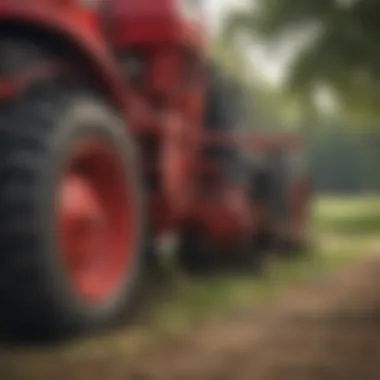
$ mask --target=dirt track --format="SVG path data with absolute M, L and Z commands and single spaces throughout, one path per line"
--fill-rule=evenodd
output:
M 96 360 L 85 357 L 73 367 L 61 364 L 45 379 L 96 380 L 220 380 L 336 380 L 380 380 L 380 267 L 380 255 L 368 257 L 363 262 L 339 272 L 319 282 L 292 289 L 277 302 L 266 309 L 236 311 L 219 322 L 198 328 L 191 335 L 164 342 L 141 355 L 128 364 L 120 356 L 109 360 L 113 354 L 109 351 Z M 0 369 L 8 369 L 0 376 L 1 380 L 34 380 L 31 374 L 13 376 L 9 366 L 5 366 L 7 359 L 3 357 L 4 361 L 0 361 Z M 40 373 L 37 379 L 45 380 Z M 22 367 L 22 358 L 18 362 Z
M 189 338 L 181 340 L 163 348 L 161 352 L 154 352 L 134 364 L 135 369 L 128 371 L 127 379 L 173 379 L 270 380 L 333 380 L 338 379 L 351 380 L 380 380 L 380 256 L 367 259 L 355 267 L 346 269 L 319 283 L 307 285 L 301 289 L 293 289 L 275 305 L 266 310 L 259 312 L 240 311 L 218 325 L 203 328 Z

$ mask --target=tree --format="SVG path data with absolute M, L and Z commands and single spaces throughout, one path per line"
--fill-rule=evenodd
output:
M 225 35 L 235 36 L 239 33 L 257 37 L 269 44 L 274 45 L 290 39 L 302 36 L 308 37 L 303 47 L 296 55 L 291 65 L 285 86 L 290 94 L 300 100 L 310 100 L 316 89 L 325 86 L 333 91 L 341 105 L 356 116 L 379 115 L 380 111 L 380 47 L 378 43 L 380 36 L 380 1 L 370 0 L 257 0 L 251 2 L 251 7 L 248 11 L 232 14 L 225 30 Z

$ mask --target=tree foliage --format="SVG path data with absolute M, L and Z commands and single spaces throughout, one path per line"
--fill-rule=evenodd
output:
M 310 98 L 318 86 L 325 85 L 332 89 L 337 96 L 338 101 L 348 110 L 364 115 L 371 114 L 380 114 L 380 46 L 378 42 L 380 37 L 380 1 L 374 0 L 254 0 L 250 10 L 243 13 L 234 13 L 230 18 L 225 31 L 225 35 L 232 36 L 241 33 L 259 38 L 269 44 L 274 44 L 284 41 L 284 35 L 289 39 L 302 35 L 308 35 L 309 39 L 302 49 L 296 55 L 291 65 L 285 86 L 291 94 L 299 98 Z
M 271 17 L 259 13 L 260 19 L 256 21 L 257 13 L 252 11 L 236 16 L 232 19 L 238 26 L 229 25 L 237 30 L 246 32 L 250 35 L 258 36 L 264 41 L 275 43 L 282 40 L 285 33 L 303 34 L 313 29 L 318 31 L 295 59 L 287 83 L 293 94 L 297 93 L 303 101 L 301 105 L 286 92 L 276 91 L 269 87 L 252 71 L 252 67 L 246 55 L 247 48 L 228 37 L 229 33 L 218 36 L 213 45 L 214 58 L 222 67 L 246 86 L 251 96 L 251 102 L 249 122 L 252 130 L 275 130 L 295 127 L 303 130 L 307 143 L 312 184 L 315 192 L 356 194 L 363 193 L 375 193 L 380 191 L 380 173 L 376 164 L 380 159 L 380 131 L 376 128 L 376 120 L 369 118 L 366 124 L 362 115 L 367 115 L 371 98 L 376 92 L 376 60 L 370 56 L 377 51 L 365 51 L 362 45 L 358 43 L 356 49 L 362 49 L 367 55 L 355 57 L 355 51 L 351 52 L 338 36 L 339 29 L 336 24 L 337 38 L 333 39 L 327 15 L 322 17 L 328 5 L 335 3 L 324 0 L 283 0 L 284 12 L 279 12 L 273 4 L 279 4 L 280 0 L 262 0 L 263 7 L 267 1 L 272 4 Z M 347 106 L 346 112 L 323 117 L 304 100 L 309 99 L 316 83 L 327 84 L 334 87 Z M 360 67 L 360 61 L 364 72 L 368 72 L 367 82 L 362 78 L 361 92 L 357 84 L 354 89 L 349 85 L 354 83 L 355 76 L 359 76 L 355 67 Z M 299 3 L 299 13 L 289 15 L 295 3 Z M 348 113 L 351 103 L 356 113 Z M 356 125 L 356 130 L 346 127 Z M 315 9 L 310 5 L 315 1 Z M 359 103 L 363 105 L 360 111 Z M 224 32 L 232 30 L 227 28 Z M 358 65 L 354 65 L 355 59 Z

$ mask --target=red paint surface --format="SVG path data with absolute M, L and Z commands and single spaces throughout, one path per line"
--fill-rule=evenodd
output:
M 79 295 L 91 301 L 101 301 L 113 293 L 123 279 L 128 276 L 134 259 L 133 254 L 136 243 L 136 216 L 134 212 L 134 200 L 120 158 L 115 155 L 109 147 L 98 141 L 89 141 L 79 145 L 73 155 L 68 168 L 61 181 L 61 185 L 58 197 L 58 226 L 60 247 L 67 274 L 74 288 Z

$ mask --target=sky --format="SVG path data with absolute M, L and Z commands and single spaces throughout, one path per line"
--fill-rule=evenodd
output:
M 262 76 L 265 81 L 275 86 L 279 85 L 283 79 L 287 64 L 288 64 L 292 56 L 292 48 L 284 49 L 280 52 L 276 52 L 275 54 L 267 52 L 262 44 L 251 42 L 248 47 L 249 54 L 256 76 Z M 206 11 L 210 21 L 210 29 L 213 34 L 217 31 L 221 23 L 226 12 L 233 7 L 245 7 L 249 0 L 205 0 L 206 7 Z

